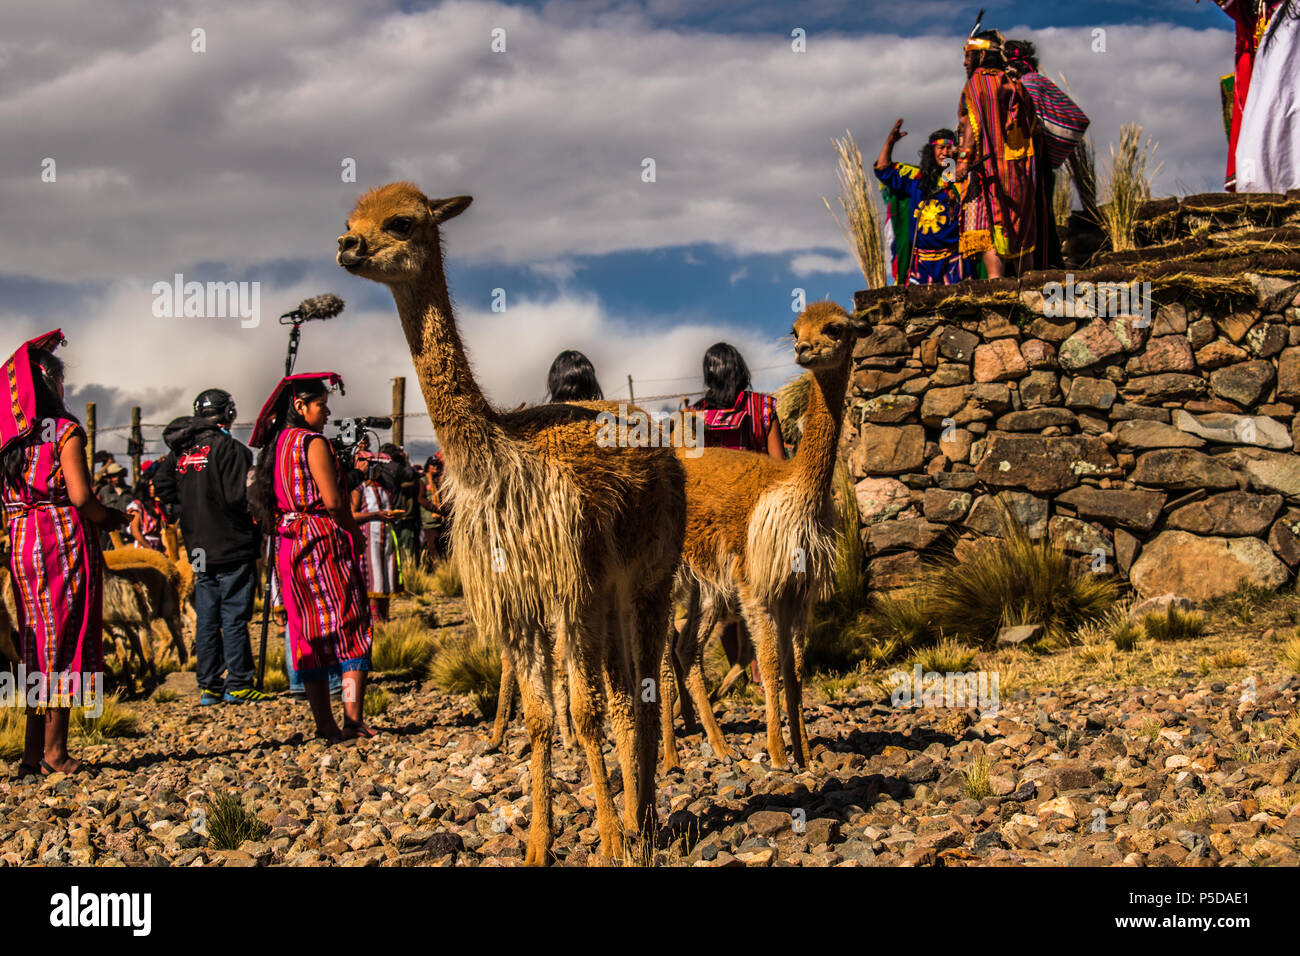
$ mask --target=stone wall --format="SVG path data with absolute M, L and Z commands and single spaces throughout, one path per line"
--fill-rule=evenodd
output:
M 1148 321 L 1139 315 L 1052 317 L 1043 285 L 1068 278 L 1048 273 L 942 289 L 891 289 L 857 295 L 856 307 L 873 320 L 873 332 L 857 342 L 841 450 L 856 491 L 869 579 L 875 588 L 903 587 L 914 580 L 922 560 L 997 530 L 998 499 L 1007 503 L 1034 537 L 1044 536 L 1091 567 L 1118 574 L 1145 597 L 1172 591 L 1199 600 L 1233 588 L 1243 577 L 1267 587 L 1278 588 L 1300 567 L 1300 309 L 1300 259 L 1249 257 L 1234 264 L 1230 255 L 1189 273 L 1185 263 L 1160 259 L 1157 268 L 1130 253 L 1129 260 L 1074 279 L 1151 280 L 1154 301 Z

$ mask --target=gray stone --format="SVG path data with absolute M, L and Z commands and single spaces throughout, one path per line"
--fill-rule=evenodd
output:
M 1077 422 L 1076 415 L 1068 409 L 1056 407 L 1044 407 L 1007 413 L 997 420 L 996 428 L 1006 431 L 1038 431 L 1044 428 L 1055 426 L 1074 426 Z
M 879 522 L 869 528 L 867 537 L 868 553 L 874 555 L 882 552 L 901 549 L 924 550 L 934 545 L 948 529 L 946 525 L 935 523 L 922 519 L 901 520 L 897 519 Z
M 1275 419 L 1265 416 L 1250 416 L 1227 413 L 1211 413 L 1195 416 L 1182 409 L 1173 409 L 1172 414 L 1173 426 L 1183 431 L 1220 444 L 1245 444 L 1278 450 L 1291 448 L 1292 440 L 1287 427 Z
M 1062 399 L 1057 376 L 1052 371 L 1033 371 L 1019 382 L 1019 391 L 1023 405 L 1026 409 L 1036 407 L 1056 404 Z
M 1281 495 L 1260 495 L 1239 491 L 1228 491 L 1183 506 L 1172 511 L 1167 518 L 1167 527 L 1203 535 L 1242 536 L 1262 536 L 1282 507 L 1283 499 Z
M 859 407 L 859 422 L 880 423 L 895 423 L 903 421 L 917 409 L 921 401 L 913 395 L 881 395 L 862 402 Z
M 1143 532 L 1149 531 L 1155 524 L 1167 499 L 1167 495 L 1156 491 L 1121 489 L 1102 489 L 1087 485 L 1081 485 L 1059 495 L 1058 501 L 1073 509 L 1083 518 L 1116 523 Z
M 1152 613 L 1165 614 L 1171 606 L 1177 611 L 1184 613 L 1192 611 L 1195 605 L 1189 598 L 1171 593 L 1148 598 L 1132 605 L 1128 613 L 1129 620 L 1137 621 Z
M 969 492 L 931 488 L 924 491 L 923 512 L 926 519 L 933 522 L 952 523 L 961 521 L 971 507 L 972 497 Z
M 1266 492 L 1277 492 L 1290 497 L 1300 497 L 1300 457 L 1293 454 L 1286 454 L 1248 447 L 1243 447 L 1221 456 L 1223 460 L 1245 471 L 1249 477 L 1249 486 L 1252 490 Z
M 1103 411 L 1109 409 L 1114 403 L 1117 396 L 1117 389 L 1114 383 L 1108 380 L 1080 376 L 1073 379 L 1070 386 L 1066 404 L 1069 407 L 1095 408 Z
M 1103 554 L 1108 557 L 1113 557 L 1114 551 L 1112 543 L 1102 532 L 1085 522 L 1062 515 L 1054 515 L 1049 522 L 1049 539 L 1055 546 L 1068 553 L 1085 554 Z
M 1042 624 L 1028 624 L 1005 627 L 999 631 L 996 640 L 997 645 L 1004 646 L 1012 646 L 1031 643 L 1040 639 L 1045 631 Z
M 1107 323 L 1099 319 L 1094 319 L 1066 339 L 1059 347 L 1058 360 L 1063 369 L 1080 369 L 1088 367 L 1124 351 L 1124 346 Z
M 1279 312 L 1290 304 L 1300 289 L 1300 283 L 1293 278 L 1261 275 L 1245 272 L 1243 276 L 1250 282 L 1256 293 L 1258 305 L 1262 312 Z
M 1138 404 L 1158 404 L 1168 401 L 1182 401 L 1201 398 L 1208 394 L 1208 382 L 1196 375 L 1177 373 L 1164 373 L 1155 375 L 1132 378 L 1126 383 L 1123 392 L 1127 399 Z
M 1222 462 L 1200 452 L 1188 449 L 1163 449 L 1146 452 L 1138 457 L 1131 478 L 1135 483 L 1169 488 L 1190 490 L 1196 488 L 1219 489 L 1236 488 L 1237 481 L 1231 468 Z
M 1267 358 L 1277 354 L 1288 344 L 1288 331 L 1286 325 L 1275 323 L 1264 323 L 1254 327 L 1247 333 L 1246 344 L 1251 353 L 1261 358 Z
M 860 517 L 863 525 L 868 525 L 888 519 L 911 505 L 911 495 L 909 489 L 895 478 L 867 478 L 856 483 L 854 487 Z
M 1186 447 L 1196 448 L 1205 445 L 1202 440 L 1174 426 L 1154 421 L 1133 420 L 1120 422 L 1112 429 L 1117 442 L 1121 447 L 1141 450 L 1155 448 Z
M 939 337 L 939 353 L 952 361 L 970 362 L 973 356 L 975 348 L 979 345 L 979 337 L 973 333 L 957 328 L 950 327 L 943 330 Z
M 924 462 L 925 434 L 922 425 L 887 426 L 866 424 L 861 427 L 860 443 L 849 456 L 849 473 L 855 477 L 891 475 L 922 470 Z
M 1275 380 L 1275 370 L 1271 362 L 1260 359 L 1221 368 L 1211 373 L 1210 386 L 1214 394 L 1245 407 L 1252 406 L 1266 397 Z
M 1300 401 L 1300 347 L 1290 347 L 1282 351 L 1279 356 L 1277 384 L 1277 399 L 1284 401 Z
M 853 354 L 854 359 L 884 355 L 908 355 L 911 349 L 906 336 L 897 326 L 877 325 L 868 336 L 857 338 Z
M 1119 466 L 1100 438 L 1089 436 L 1048 437 L 994 432 L 988 436 L 983 455 L 976 465 L 976 474 L 989 485 L 1021 487 L 1037 493 L 1054 493 L 1076 486 L 1082 477 L 1101 477 L 1119 474 Z
M 1123 403 L 1115 404 L 1110 410 L 1109 415 L 1113 421 L 1144 420 L 1170 423 L 1170 409 Z
M 1293 572 L 1300 564 L 1300 511 L 1292 509 L 1274 523 L 1268 535 L 1268 541 L 1274 552 Z
M 1289 576 L 1287 568 L 1264 542 L 1257 538 L 1200 537 L 1183 531 L 1169 530 L 1163 532 L 1145 546 L 1130 572 L 1130 579 L 1137 592 L 1144 597 L 1173 593 L 1199 601 L 1221 596 L 1234 591 L 1242 580 L 1274 590 L 1281 586 Z
M 1046 500 L 1027 493 L 1003 491 L 994 496 L 982 495 L 976 499 L 965 522 L 965 527 L 978 533 L 995 536 L 1001 536 L 1001 506 L 1005 506 L 1026 531 L 1030 538 L 1038 539 L 1047 534 L 1048 504 Z
M 972 375 L 971 366 L 953 363 L 941 363 L 931 375 L 929 381 L 932 388 L 944 387 L 968 384 L 972 381 Z
M 1193 349 L 1199 349 L 1212 342 L 1216 334 L 1214 323 L 1209 318 L 1204 318 L 1191 323 L 1188 328 L 1186 335 Z

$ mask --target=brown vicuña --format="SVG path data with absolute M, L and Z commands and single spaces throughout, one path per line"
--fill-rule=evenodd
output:
M 812 603 L 828 582 L 835 557 L 836 531 L 830 491 L 854 342 L 863 326 L 833 302 L 815 302 L 795 319 L 796 361 L 814 374 L 802 435 L 795 458 L 785 461 L 750 452 L 713 448 L 696 457 L 683 457 L 687 479 L 687 532 L 676 590 L 688 610 L 688 619 L 676 641 L 675 652 L 691 698 L 702 719 L 710 746 L 720 758 L 732 756 L 710 706 L 703 676 L 703 647 L 716 625 L 740 612 L 755 643 L 765 694 L 768 749 L 775 768 L 787 765 L 780 723 L 783 684 L 794 761 L 807 765 L 807 744 L 801 708 L 805 632 Z M 678 768 L 670 692 L 666 691 L 661 714 L 665 769 Z M 676 683 L 667 648 L 661 666 L 661 680 L 666 689 Z
M 392 292 L 432 423 L 445 455 L 447 498 L 453 512 L 452 550 L 462 578 L 467 609 L 480 633 L 509 650 L 517 674 L 531 745 L 532 810 L 526 864 L 548 863 L 552 837 L 551 750 L 555 627 L 563 627 L 575 729 L 590 766 L 602 852 L 620 858 L 623 844 L 601 747 L 606 704 L 619 753 L 624 789 L 624 827 L 655 833 L 654 791 L 659 693 L 641 691 L 659 666 L 670 614 L 672 583 L 686 523 L 682 466 L 669 449 L 602 447 L 596 409 L 557 403 L 507 413 L 491 407 L 475 382 L 453 315 L 444 272 L 439 226 L 468 208 L 470 196 L 430 200 L 412 183 L 392 183 L 361 195 L 338 242 L 337 262 L 352 274 L 386 284 Z

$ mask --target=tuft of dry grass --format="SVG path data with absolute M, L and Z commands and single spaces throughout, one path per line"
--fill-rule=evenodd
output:
M 461 580 L 457 570 L 452 560 L 448 559 L 440 562 L 431 575 L 433 587 L 443 595 L 447 597 L 457 597 L 463 595 L 463 589 Z
M 981 752 L 964 772 L 965 778 L 964 788 L 967 797 L 972 800 L 980 801 L 992 794 L 989 765 L 986 756 Z
M 426 568 L 422 562 L 418 560 L 410 552 L 405 551 L 401 552 L 401 567 L 403 588 L 407 595 L 417 598 L 432 592 L 436 586 L 433 573 Z
M 965 671 L 974 660 L 976 654 L 975 650 L 954 640 L 945 639 L 936 645 L 918 649 L 909 662 L 912 666 L 919 665 L 923 672 L 953 673 Z
M 454 636 L 440 643 L 428 667 L 428 676 L 439 688 L 448 693 L 469 695 L 485 719 L 491 719 L 495 714 L 501 676 L 500 648 L 479 635 L 466 633 Z
M 425 670 L 433 656 L 436 646 L 420 617 L 413 615 L 408 615 L 377 624 L 374 630 L 371 655 L 372 666 L 375 671 L 406 676 L 420 674 Z
M 1293 636 L 1282 645 L 1279 654 L 1279 661 L 1294 673 L 1300 673 L 1300 636 Z
M 1159 144 L 1148 139 L 1144 145 L 1141 140 L 1143 128 L 1140 124 L 1128 123 L 1122 126 L 1118 152 L 1112 142 L 1110 149 L 1111 158 L 1105 184 L 1105 198 L 1101 205 L 1102 219 L 1101 224 L 1115 252 L 1135 249 L 1134 230 L 1138 208 L 1151 197 L 1151 181 L 1160 172 L 1163 162 L 1148 173 L 1148 164 Z
M 863 275 L 869 289 L 884 288 L 887 284 L 882 227 L 884 217 L 881 211 L 876 189 L 866 178 L 861 151 L 850 132 L 846 130 L 844 139 L 831 139 L 837 158 L 837 173 L 840 190 L 839 203 L 846 218 L 842 221 L 826 198 L 822 197 L 825 205 L 853 249 Z
M 1184 612 L 1170 604 L 1164 613 L 1156 612 L 1145 615 L 1142 619 L 1142 625 L 1147 637 L 1158 642 L 1199 638 L 1204 632 L 1206 627 L 1206 619 L 1200 612 Z
M 928 568 L 908 595 L 896 598 L 887 596 L 877 601 L 872 616 L 877 634 L 905 645 L 934 642 L 944 635 L 979 646 L 991 646 L 1002 627 L 1026 624 L 1042 624 L 1047 642 L 1061 644 L 1076 630 L 1105 616 L 1116 600 L 1117 588 L 1111 577 L 1080 571 L 1068 556 L 1045 539 L 1033 540 L 1008 506 L 998 501 L 1000 536 L 987 538 L 964 561 L 950 558 Z
M 386 713 L 391 704 L 391 695 L 382 688 L 371 685 L 367 687 L 363 705 L 363 715 L 367 717 L 378 717 Z
M 79 735 L 92 742 L 102 742 L 109 738 L 134 735 L 138 729 L 138 720 L 135 714 L 122 703 L 119 692 L 104 696 L 102 713 L 97 717 L 88 717 L 84 709 L 76 708 L 71 709 L 70 728 L 71 732 Z
M 220 792 L 209 800 L 206 821 L 208 836 L 208 846 L 214 849 L 236 849 L 244 842 L 261 840 L 270 830 L 269 826 L 244 807 L 238 795 L 230 792 Z

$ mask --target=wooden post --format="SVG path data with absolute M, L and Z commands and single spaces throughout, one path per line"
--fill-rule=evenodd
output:
M 399 376 L 394 379 L 392 403 L 392 416 L 393 420 L 392 433 L 392 442 L 400 447 L 404 447 L 404 417 L 405 377 Z
M 629 399 L 629 404 L 635 404 L 635 400 L 633 388 L 633 378 L 629 373 L 628 377 Z
M 136 486 L 140 480 L 142 451 L 141 410 L 139 406 L 132 407 L 130 439 L 131 445 L 132 487 Z
M 96 404 L 89 401 L 86 405 L 86 419 L 85 428 L 87 435 L 87 443 L 86 448 L 87 464 L 93 479 L 94 467 L 93 459 L 96 449 Z

